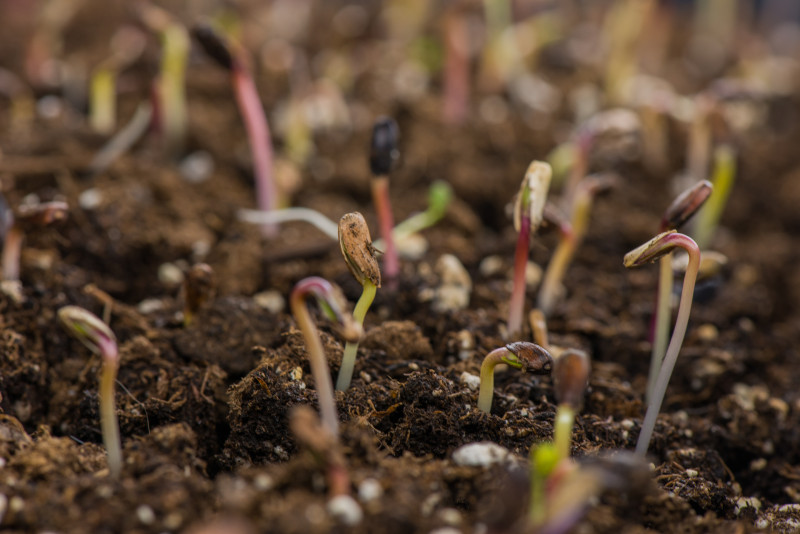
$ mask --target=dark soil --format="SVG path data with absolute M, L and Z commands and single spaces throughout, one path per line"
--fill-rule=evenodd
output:
M 367 153 L 372 119 L 383 114 L 397 117 L 402 135 L 402 165 L 391 177 L 392 204 L 398 221 L 426 207 L 428 185 L 437 178 L 449 182 L 456 195 L 441 223 L 423 232 L 429 247 L 420 259 L 403 260 L 398 291 L 380 290 L 366 321 L 352 388 L 336 397 L 341 425 L 341 445 L 363 520 L 349 527 L 328 510 L 328 484 L 317 456 L 298 447 L 289 429 L 289 414 L 296 405 L 318 406 L 303 337 L 286 306 L 263 306 L 268 297 L 287 299 L 296 281 L 319 275 L 341 286 L 351 303 L 361 294 L 334 241 L 302 222 L 285 223 L 273 239 L 236 217 L 237 209 L 255 207 L 247 138 L 225 73 L 194 49 L 187 76 L 190 139 L 183 155 L 204 150 L 215 162 L 210 178 L 197 184 L 183 178 L 176 161 L 164 155 L 157 132 L 151 132 L 103 173 L 85 172 L 106 139 L 88 130 L 84 101 L 64 84 L 30 83 L 31 93 L 0 92 L 0 178 L 8 204 L 63 199 L 71 206 L 65 223 L 26 234 L 22 256 L 22 299 L 0 293 L 0 528 L 8 532 L 433 532 L 524 532 L 528 490 L 527 455 L 532 445 L 552 439 L 555 402 L 551 378 L 499 369 L 491 415 L 481 412 L 463 373 L 478 375 L 483 355 L 504 344 L 515 236 L 507 208 L 531 159 L 544 159 L 572 128 L 567 99 L 552 113 L 535 112 L 508 98 L 509 116 L 501 123 L 485 122 L 478 111 L 487 89 L 474 90 L 470 119 L 459 127 L 442 123 L 439 73 L 428 91 L 415 100 L 399 100 L 391 92 L 395 58 L 375 4 L 362 5 L 365 28 L 355 37 L 329 27 L 346 2 L 315 2 L 308 35 L 293 41 L 310 60 L 331 49 L 350 59 L 355 77 L 346 94 L 353 126 L 317 132 L 312 158 L 294 169 L 300 182 L 289 203 L 318 210 L 334 220 L 350 210 L 363 213 L 377 238 L 377 219 L 371 202 Z M 763 120 L 733 135 L 740 171 L 712 247 L 729 258 L 720 275 L 698 287 L 687 336 L 650 447 L 650 483 L 607 492 L 593 500 L 575 533 L 795 531 L 800 528 L 800 275 L 800 126 L 800 96 L 758 95 Z M 621 182 L 594 203 L 591 227 L 564 280 L 566 295 L 548 322 L 552 344 L 586 350 L 592 357 L 592 375 L 573 436 L 573 456 L 579 461 L 635 446 L 644 413 L 643 398 L 651 348 L 647 338 L 658 268 L 623 269 L 622 255 L 652 237 L 674 192 L 668 179 L 683 167 L 688 125 L 671 118 L 670 169 L 654 174 L 640 156 L 619 159 L 613 147 L 597 144 L 590 169 L 617 171 Z M 116 398 L 125 458 L 122 477 L 109 478 L 99 423 L 97 384 L 101 362 L 59 326 L 56 310 L 71 303 L 103 315 L 103 291 L 112 297 L 110 325 L 119 339 L 121 359 Z M 102 60 L 112 31 L 137 19 L 128 9 L 84 5 L 63 31 L 58 60 L 87 69 Z M 214 269 L 218 290 L 188 327 L 183 327 L 180 280 L 168 275 L 203 260 Z M 152 34 L 145 55 L 119 75 L 120 122 L 128 121 L 147 89 L 159 58 L 158 40 Z M 556 42 L 541 53 L 538 73 L 563 91 L 600 79 Z M 0 41 L 0 64 L 21 76 L 23 52 L 39 24 L 13 2 L 0 8 L 14 23 Z M 436 303 L 444 276 L 439 261 L 444 253 L 456 256 L 472 278 L 469 306 L 445 311 Z M 488 440 L 509 449 L 517 459 L 486 468 L 457 465 L 451 454 L 461 445 Z M 285 105 L 291 89 L 288 74 L 257 65 L 257 82 L 268 111 Z M 248 49 L 261 51 L 267 8 L 245 2 L 238 8 Z M 312 306 L 334 378 L 345 346 L 339 331 Z M 558 241 L 555 232 L 544 231 L 532 241 L 531 260 L 544 269 Z M 185 24 L 219 13 L 215 1 L 189 12 L 176 1 L 165 6 Z M 689 94 L 712 83 L 712 74 L 682 74 L 676 84 Z M 33 99 L 56 96 L 62 111 L 51 117 L 36 111 Z M 433 12 L 424 32 L 438 40 L 439 14 Z M 286 136 L 276 127 L 276 152 L 284 155 Z M 526 310 L 536 302 L 537 284 L 528 285 Z M 98 199 L 87 207 L 87 189 Z

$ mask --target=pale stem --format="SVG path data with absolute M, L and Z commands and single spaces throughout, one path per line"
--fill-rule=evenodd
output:
M 388 289 L 395 289 L 397 285 L 397 280 L 399 273 L 399 261 L 393 237 L 394 222 L 389 195 L 389 181 L 387 176 L 383 175 L 372 178 L 372 189 L 373 201 L 379 221 L 380 232 L 386 248 L 383 252 L 383 272 L 386 283 Z
M 497 364 L 502 363 L 506 363 L 505 358 L 508 356 L 516 358 L 506 347 L 501 347 L 490 352 L 485 358 L 481 366 L 480 377 L 480 385 L 478 403 L 477 405 L 480 410 L 486 413 L 490 413 L 492 404 L 494 389 L 494 370 Z
M 303 221 L 314 226 L 319 230 L 332 239 L 338 240 L 338 224 L 321 213 L 313 209 L 298 207 L 293 207 L 271 211 L 244 209 L 240 209 L 237 213 L 239 219 L 243 221 L 255 224 L 272 225 L 294 221 Z
M 560 459 L 568 458 L 570 454 L 570 448 L 572 432 L 575 418 L 575 410 L 570 404 L 562 403 L 557 408 L 554 424 L 554 445 Z
M 538 307 L 546 316 L 550 314 L 555 306 L 559 296 L 562 280 L 565 272 L 570 263 L 576 249 L 577 244 L 573 234 L 567 234 L 562 236 L 551 260 L 547 268 L 540 290 L 537 303 Z
M 183 148 L 185 137 L 187 116 L 185 92 L 185 72 L 189 48 L 189 38 L 184 27 L 177 24 L 171 24 L 162 32 L 163 51 L 160 84 L 159 82 L 163 119 L 163 124 L 168 151 L 173 154 L 178 154 Z
M 667 334 L 671 320 L 671 308 L 673 280 L 671 260 L 673 254 L 669 253 L 659 259 L 659 281 L 655 319 L 654 321 L 655 327 L 646 394 L 647 403 L 651 401 L 655 382 L 658 376 L 667 347 Z
M 536 308 L 529 313 L 529 323 L 532 329 L 534 342 L 549 351 L 550 351 L 548 328 L 544 314 L 540 309 Z
M 101 67 L 96 70 L 92 76 L 90 84 L 90 124 L 93 130 L 101 134 L 108 134 L 114 131 L 116 120 L 115 72 L 111 69 L 106 67 Z
M 530 219 L 527 214 L 527 207 L 525 207 L 521 218 L 520 229 L 516 246 L 514 264 L 514 270 L 511 296 L 509 304 L 509 317 L 507 325 L 508 335 L 512 339 L 519 334 L 522 330 L 523 315 L 526 290 L 526 271 L 528 259 L 530 232 Z
M 303 334 L 308 354 L 312 375 L 315 380 L 322 423 L 331 434 L 338 437 L 338 419 L 333 390 L 333 386 L 328 367 L 327 362 L 319 335 L 305 303 L 307 293 L 299 292 L 295 290 L 290 299 L 291 308 L 296 321 Z
M 11 228 L 7 231 L 4 242 L 2 256 L 2 268 L 3 280 L 12 280 L 17 281 L 20 277 L 20 260 L 23 236 L 22 232 L 18 225 L 12 224 Z
M 653 396 L 649 403 L 638 440 L 635 454 L 642 456 L 646 454 L 654 428 L 666 391 L 667 386 L 676 362 L 687 328 L 691 307 L 696 279 L 700 263 L 700 252 L 695 242 L 690 238 L 681 234 L 673 234 L 673 240 L 679 246 L 687 250 L 689 259 L 684 279 L 680 303 L 673 333 L 653 390 Z
M 153 107 L 149 101 L 143 101 L 139 105 L 130 121 L 109 140 L 97 153 L 93 158 L 89 165 L 89 170 L 94 174 L 102 173 L 117 159 L 123 154 L 127 152 L 142 136 L 147 130 L 150 125 L 153 114 Z
M 266 211 L 276 210 L 278 204 L 273 173 L 272 141 L 266 117 L 255 85 L 250 75 L 245 71 L 244 67 L 238 66 L 232 69 L 232 80 L 236 99 L 242 115 L 250 144 L 255 176 L 257 203 L 259 209 Z M 265 236 L 274 236 L 278 230 L 275 225 L 264 225 L 261 230 Z
M 336 390 L 344 391 L 349 388 L 352 378 L 359 342 L 347 342 L 345 348 L 340 369 L 337 379 Z M 378 287 L 368 279 L 365 279 L 361 296 L 356 304 L 353 314 L 354 321 L 360 325 L 363 325 L 366 314 L 374 299 Z
M 103 362 L 99 387 L 99 404 L 102 435 L 107 454 L 108 465 L 111 477 L 118 478 L 122 469 L 122 462 L 121 441 L 117 415 L 115 408 L 115 384 L 118 368 L 118 360 L 115 347 L 101 345 Z

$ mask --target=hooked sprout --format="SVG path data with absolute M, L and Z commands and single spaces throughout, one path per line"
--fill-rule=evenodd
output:
M 247 66 L 247 61 L 243 50 L 228 43 L 209 26 L 197 26 L 192 31 L 195 38 L 201 45 L 207 54 L 230 73 L 235 96 L 248 134 L 253 162 L 256 186 L 257 204 L 261 211 L 274 211 L 279 205 L 274 177 L 272 143 L 269 125 L 257 89 Z M 265 236 L 273 236 L 277 230 L 273 223 L 262 225 L 262 231 Z
M 657 377 L 667 346 L 667 337 L 671 316 L 671 304 L 673 281 L 673 275 L 670 252 L 659 259 L 659 282 L 656 303 L 656 308 L 652 323 L 654 327 L 651 360 L 646 392 L 646 399 L 651 399 L 653 386 Z M 689 220 L 701 207 L 711 194 L 713 186 L 706 180 L 702 180 L 679 195 L 665 211 L 660 226 L 660 232 L 673 229 L 677 229 Z
M 396 165 L 399 158 L 399 130 L 397 124 L 392 118 L 382 117 L 375 122 L 373 128 L 369 161 L 371 172 L 373 176 L 371 183 L 373 201 L 378 218 L 381 236 L 385 245 L 384 256 L 384 272 L 388 288 L 392 289 L 396 288 L 399 271 L 399 261 L 393 235 L 394 222 L 389 193 L 389 174 Z
M 582 241 L 588 229 L 591 209 L 594 197 L 599 193 L 608 189 L 615 184 L 615 179 L 607 175 L 591 175 L 586 177 L 577 184 L 572 196 L 571 214 L 569 222 L 561 217 L 559 223 L 560 240 L 545 273 L 538 297 L 537 306 L 546 316 L 550 315 L 562 293 L 562 281 L 578 247 Z
M 353 314 L 353 318 L 358 325 L 362 326 L 367 312 L 373 301 L 377 290 L 381 285 L 381 273 L 376 257 L 376 251 L 372 244 L 368 226 L 363 216 L 356 211 L 345 215 L 340 219 L 338 233 L 341 252 L 350 271 L 363 288 L 362 294 L 355 307 Z M 336 385 L 337 390 L 344 391 L 349 387 L 352 377 L 358 346 L 358 340 L 346 342 L 346 344 Z
M 553 359 L 549 352 L 541 346 L 528 342 L 515 342 L 493 350 L 485 357 L 481 366 L 479 395 L 477 407 L 485 413 L 490 413 L 492 404 L 494 389 L 494 371 L 497 364 L 503 363 L 526 372 L 532 372 L 536 374 L 548 374 L 552 369 Z
M 325 355 L 320 338 L 305 302 L 310 295 L 316 298 L 325 314 L 331 319 L 339 321 L 344 327 L 343 333 L 346 340 L 357 340 L 361 334 L 361 327 L 345 309 L 345 300 L 342 294 L 325 279 L 318 277 L 309 277 L 297 282 L 290 296 L 290 306 L 298 326 L 303 333 L 312 373 L 317 389 L 321 418 L 324 427 L 334 435 L 338 435 L 338 420 L 332 382 Z
M 216 283 L 213 269 L 207 264 L 203 263 L 199 263 L 192 266 L 186 274 L 184 280 L 184 302 L 183 319 L 184 327 L 188 327 L 192 322 L 197 312 L 212 296 L 215 289 Z
M 691 238 L 674 230 L 669 230 L 658 235 L 625 255 L 623 262 L 626 268 L 637 267 L 655 261 L 677 247 L 685 249 L 688 254 L 688 262 L 684 277 L 683 287 L 676 321 L 666 354 L 660 368 L 647 409 L 635 452 L 642 457 L 646 453 L 663 399 L 685 335 L 691 308 L 694 288 L 700 264 L 701 255 L 698 246 Z
M 583 398 L 588 382 L 591 366 L 588 354 L 576 349 L 567 349 L 554 360 L 552 374 L 553 378 L 555 398 L 558 403 L 554 426 L 554 443 L 555 449 L 560 459 L 569 457 L 571 437 L 576 413 L 583 404 Z
M 118 421 L 115 409 L 115 383 L 119 365 L 119 356 L 116 338 L 112 330 L 100 319 L 86 309 L 76 306 L 66 306 L 59 309 L 58 316 L 65 329 L 87 347 L 92 352 L 101 356 L 102 360 L 102 368 L 99 389 L 99 403 L 103 441 L 107 451 L 108 465 L 111 476 L 115 478 L 119 476 L 122 468 L 122 459 L 121 444 Z
M 537 230 L 542 221 L 545 202 L 552 174 L 552 169 L 548 163 L 540 161 L 533 161 L 529 166 L 523 179 L 514 207 L 514 226 L 518 236 L 515 252 L 513 281 L 511 296 L 509 304 L 509 316 L 507 325 L 508 335 L 512 337 L 518 335 L 522 329 L 525 294 L 525 273 L 528 261 L 529 243 L 531 234 Z

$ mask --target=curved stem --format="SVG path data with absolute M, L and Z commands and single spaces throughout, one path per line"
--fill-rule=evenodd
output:
M 513 358 L 515 357 L 507 348 L 501 347 L 490 352 L 485 358 L 482 364 L 480 374 L 480 386 L 478 402 L 478 407 L 482 412 L 490 413 L 492 404 L 494 388 L 494 370 L 497 364 L 502 363 L 506 363 L 504 358 L 509 356 Z
M 514 264 L 514 269 L 512 291 L 509 306 L 509 317 L 507 325 L 508 335 L 511 339 L 517 336 L 521 333 L 522 327 L 523 315 L 526 290 L 526 270 L 528 258 L 530 229 L 530 218 L 524 214 L 521 218 L 520 230 L 516 246 Z
M 675 325 L 671 339 L 654 387 L 652 399 L 650 400 L 637 443 L 636 454 L 642 456 L 647 452 L 654 428 L 657 416 L 661 407 L 669 380 L 675 365 L 687 328 L 691 307 L 696 279 L 700 263 L 700 252 L 695 242 L 690 238 L 681 234 L 673 234 L 672 240 L 679 246 L 687 250 L 689 258 L 688 266 L 685 273 L 680 303 Z
M 561 239 L 547 268 L 538 298 L 538 307 L 543 312 L 545 316 L 550 315 L 557 301 L 562 280 L 575 252 L 577 244 L 573 234 L 565 234 Z
M 299 291 L 296 287 L 290 298 L 290 305 L 297 324 L 303 334 L 309 358 L 310 365 L 316 386 L 322 423 L 334 436 L 338 436 L 338 414 L 336 408 L 332 382 L 322 344 L 305 302 L 308 295 L 307 291 Z
M 343 391 L 348 389 L 351 383 L 359 342 L 347 342 L 345 348 L 340 369 L 337 379 L 336 390 Z M 353 314 L 353 318 L 359 325 L 363 325 L 366 314 L 374 299 L 378 287 L 368 279 L 365 279 L 362 294 L 355 307 Z
M 257 203 L 260 210 L 269 211 L 276 209 L 278 205 L 277 194 L 274 181 L 273 170 L 272 142 L 268 123 L 256 88 L 251 76 L 242 66 L 237 66 L 232 71 L 232 81 L 236 98 L 245 126 L 249 139 L 254 168 Z M 278 229 L 273 225 L 267 224 L 261 227 L 265 236 L 274 236 Z
M 99 388 L 99 405 L 103 440 L 107 453 L 107 458 L 110 475 L 114 478 L 118 478 L 122 469 L 122 462 L 121 441 L 117 415 L 115 409 L 115 384 L 118 368 L 116 355 L 104 355 Z
M 2 280 L 20 280 L 20 262 L 23 234 L 18 225 L 13 224 L 6 234 L 2 254 Z
M 646 392 L 646 399 L 649 403 L 653 394 L 653 388 L 663 361 L 667 346 L 667 334 L 671 319 L 671 307 L 673 279 L 671 261 L 672 254 L 668 254 L 659 259 L 659 282 L 654 322 L 655 326 L 649 373 Z

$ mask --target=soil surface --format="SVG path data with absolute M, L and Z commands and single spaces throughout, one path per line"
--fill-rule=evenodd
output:
M 368 157 L 372 120 L 383 114 L 398 119 L 403 161 L 389 179 L 395 221 L 425 209 L 430 183 L 445 179 L 455 194 L 442 221 L 421 233 L 428 247 L 414 258 L 402 257 L 397 290 L 380 288 L 365 321 L 352 387 L 336 394 L 341 434 L 339 446 L 354 502 L 331 499 L 326 454 L 298 444 L 289 426 L 296 406 L 319 406 L 304 339 L 288 307 L 289 292 L 303 277 L 321 276 L 340 286 L 352 304 L 361 294 L 334 240 L 304 222 L 285 223 L 271 238 L 236 216 L 239 208 L 255 208 L 250 152 L 228 75 L 193 45 L 187 72 L 188 139 L 177 155 L 167 155 L 163 130 L 153 125 L 134 146 L 99 173 L 88 168 L 109 137 L 91 131 L 86 118 L 87 75 L 108 55 L 110 38 L 124 27 L 145 37 L 144 52 L 117 75 L 119 131 L 148 97 L 160 60 L 159 40 L 130 8 L 81 2 L 49 19 L 20 1 L 0 6 L 11 25 L 0 39 L 0 182 L 9 207 L 63 199 L 70 207 L 65 222 L 25 232 L 21 258 L 21 295 L 6 283 L 0 298 L 0 526 L 6 532 L 229 532 L 533 532 L 527 518 L 529 449 L 552 438 L 556 401 L 551 378 L 498 367 L 491 415 L 478 411 L 475 384 L 484 355 L 508 342 L 532 339 L 529 324 L 518 338 L 508 339 L 506 324 L 516 241 L 509 206 L 530 161 L 544 158 L 576 128 L 575 91 L 593 89 L 605 109 L 600 65 L 583 56 L 603 11 L 559 12 L 570 23 L 536 55 L 536 77 L 557 95 L 552 107 L 532 108 L 513 91 L 487 82 L 474 56 L 468 118 L 456 125 L 442 121 L 442 71 L 410 72 L 407 56 L 440 64 L 443 11 L 430 12 L 412 40 L 387 21 L 376 3 L 312 2 L 306 28 L 294 29 L 306 2 L 235 2 L 243 47 L 254 52 L 253 71 L 270 120 L 287 205 L 316 209 L 334 221 L 350 211 L 361 211 L 377 239 L 379 223 L 371 200 Z M 800 92 L 766 92 L 719 103 L 721 111 L 756 118 L 720 136 L 735 148 L 739 172 L 711 247 L 728 258 L 720 271 L 698 284 L 688 331 L 643 468 L 587 502 L 574 533 L 795 531 L 800 528 L 800 291 Z M 671 179 L 684 168 L 690 124 L 667 115 L 668 151 L 661 169 L 644 156 L 641 131 L 628 141 L 598 138 L 590 153 L 589 170 L 617 174 L 616 186 L 593 202 L 590 225 L 563 282 L 563 296 L 548 320 L 551 345 L 585 350 L 593 367 L 572 440 L 572 457 L 583 466 L 616 451 L 634 449 L 641 426 L 650 353 L 648 334 L 659 268 L 626 269 L 621 257 L 657 233 L 662 212 L 680 189 Z M 64 305 L 80 305 L 101 317 L 107 310 L 121 351 L 116 399 L 124 456 L 122 476 L 110 477 L 99 425 L 98 382 L 102 361 L 61 328 L 56 313 Z M 197 261 L 212 266 L 216 293 L 184 327 L 183 274 Z M 532 238 L 525 310 L 535 306 L 539 281 L 558 243 L 558 233 L 544 228 Z M 718 72 L 674 65 L 674 87 L 689 98 L 736 68 L 746 52 L 736 51 Z M 310 303 L 334 379 L 345 347 L 341 330 Z M 512 453 L 486 467 L 462 463 L 452 453 L 465 444 L 489 441 Z M 303 127 L 316 120 L 309 157 L 290 160 L 292 106 L 305 106 Z M 223 3 L 162 3 L 171 16 L 187 25 L 223 15 Z M 31 78 L 34 41 L 59 70 L 56 77 Z M 663 4 L 676 32 L 667 53 L 683 58 L 678 22 L 691 16 Z M 326 116 L 327 82 L 344 104 L 345 122 Z M 482 28 L 481 6 L 468 4 L 461 15 Z M 415 93 L 413 76 L 429 77 L 427 89 Z M 191 162 L 212 162 L 206 170 L 186 170 Z M 560 199 L 564 190 L 554 183 L 550 199 Z M 750 23 L 740 30 L 756 40 Z

